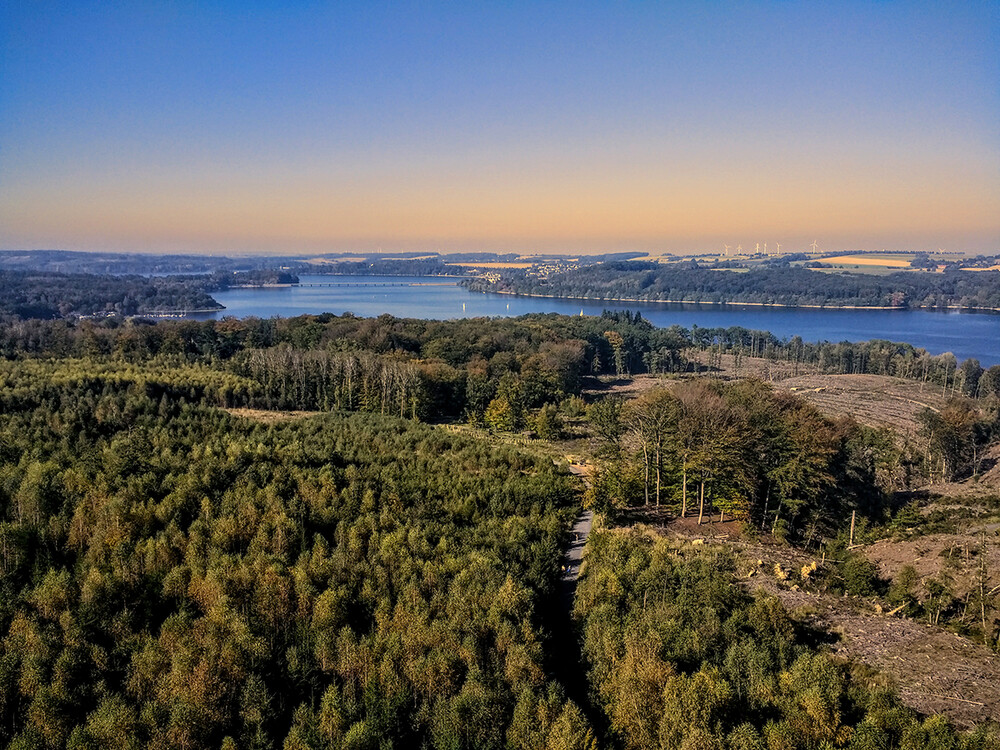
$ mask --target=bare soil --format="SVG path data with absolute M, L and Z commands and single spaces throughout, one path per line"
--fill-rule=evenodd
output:
M 931 534 L 903 541 L 881 540 L 860 549 L 878 568 L 881 577 L 891 580 L 897 576 L 901 568 L 907 565 L 912 565 L 922 579 L 947 577 L 956 598 L 963 599 L 977 585 L 980 562 L 979 538 L 972 532 L 953 534 Z M 988 588 L 1000 585 L 1000 545 L 997 540 L 998 522 L 981 525 L 987 536 L 986 553 Z
M 627 399 L 634 398 L 649 390 L 659 388 L 669 388 L 678 382 L 678 378 L 646 374 L 619 377 L 603 376 L 596 378 L 589 378 L 584 387 L 583 395 L 589 402 L 599 398 L 614 396 Z
M 874 427 L 890 426 L 903 435 L 914 435 L 921 429 L 917 416 L 924 409 L 941 410 L 946 400 L 940 387 L 907 380 L 875 375 L 805 375 L 781 380 L 776 387 L 799 395 L 827 414 L 835 416 L 852 416 L 863 424 Z
M 771 382 L 778 381 L 811 373 L 818 372 L 816 366 L 808 364 L 766 359 L 767 358 L 740 356 L 738 360 L 733 354 L 723 354 L 719 359 L 721 366 L 716 374 L 729 378 L 754 378 Z M 700 360 L 695 352 L 689 351 L 684 354 L 702 363 L 707 363 L 707 353 L 702 353 Z
M 973 507 L 980 505 L 984 499 L 996 499 L 1000 494 L 1000 442 L 990 447 L 984 455 L 979 475 L 961 481 L 944 483 L 938 482 L 921 489 L 918 494 L 939 501 L 936 506 L 941 507 L 941 500 L 954 500 L 956 508 Z

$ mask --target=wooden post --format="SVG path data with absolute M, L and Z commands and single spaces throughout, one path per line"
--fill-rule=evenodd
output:
M 850 530 L 850 537 L 849 546 L 853 546 L 854 542 L 855 524 L 856 515 L 856 511 L 852 511 L 851 525 Z

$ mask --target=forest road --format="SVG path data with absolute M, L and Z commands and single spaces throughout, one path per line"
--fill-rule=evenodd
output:
M 570 536 L 570 542 L 564 554 L 560 579 L 564 585 L 568 585 L 575 589 L 575 584 L 579 576 L 583 550 L 593 524 L 593 510 L 583 510 L 577 517 L 571 529 Z
M 601 725 L 601 713 L 591 705 L 587 677 L 587 665 L 581 651 L 581 642 L 577 624 L 572 616 L 583 551 L 593 524 L 593 510 L 580 510 L 570 530 L 569 542 L 564 551 L 558 585 L 559 596 L 553 598 L 548 604 L 552 637 L 550 647 L 550 667 L 553 674 L 566 690 L 567 696 L 577 704 L 595 727 Z

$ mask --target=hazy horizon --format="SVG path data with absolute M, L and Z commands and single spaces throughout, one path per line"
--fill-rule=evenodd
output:
M 212 5 L 138 3 L 120 7 L 6 4 L 0 13 L 0 249 L 251 255 L 338 252 L 704 252 L 730 245 L 780 244 L 784 252 L 805 249 L 814 240 L 831 252 L 858 249 L 1000 252 L 1000 11 L 996 3 L 799 3 L 627 5 L 591 2 L 467 7 L 441 4 L 298 6 L 253 2 Z

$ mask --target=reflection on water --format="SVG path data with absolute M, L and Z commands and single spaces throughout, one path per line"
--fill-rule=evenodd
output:
M 656 326 L 742 327 L 770 331 L 782 338 L 797 335 L 808 341 L 859 341 L 876 338 L 907 342 L 936 354 L 951 351 L 960 359 L 975 357 L 985 366 L 1000 363 L 1000 315 L 981 313 L 937 312 L 922 310 L 854 310 L 771 308 L 737 305 L 704 305 L 665 303 L 620 303 L 585 300 L 570 300 L 473 293 L 457 285 L 457 280 L 433 277 L 359 277 L 303 275 L 300 286 L 256 289 L 234 289 L 212 295 L 228 309 L 218 313 L 201 315 L 197 318 L 294 316 L 304 314 L 351 312 L 359 316 L 372 317 L 387 313 L 401 318 L 448 319 L 552 312 L 571 315 L 598 315 L 605 309 L 638 310 Z

